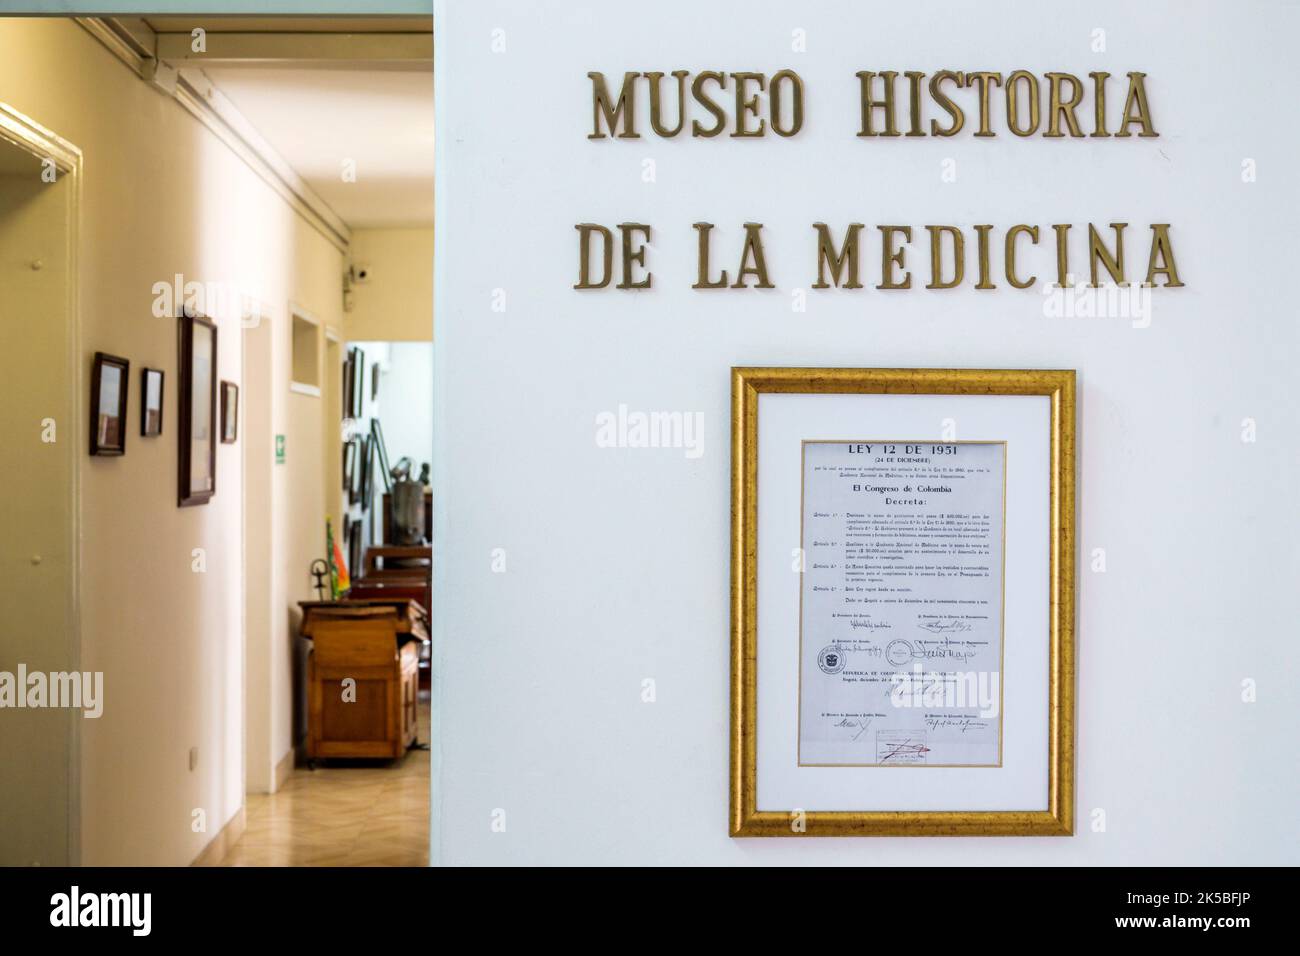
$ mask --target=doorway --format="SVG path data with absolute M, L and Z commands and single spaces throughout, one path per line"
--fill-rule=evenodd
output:
M 0 353 L 8 357 L 6 374 L 0 377 L 0 443 L 8 461 L 5 494 L 0 497 L 0 703 L 8 709 L 0 739 L 0 805 L 0 865 L 69 865 L 78 862 L 79 725 L 89 715 L 104 684 L 79 676 L 78 582 L 79 454 L 88 438 L 77 384 L 83 371 L 76 315 L 76 222 L 80 151 L 14 110 L 0 103 Z

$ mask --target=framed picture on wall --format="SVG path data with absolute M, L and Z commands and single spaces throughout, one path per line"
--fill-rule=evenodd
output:
M 353 521 L 349 527 L 348 536 L 348 563 L 354 581 L 362 575 L 361 566 L 363 555 L 362 521 Z
M 362 417 L 364 409 L 364 389 L 366 366 L 364 351 L 355 347 L 351 350 L 352 366 L 352 380 L 350 386 L 351 402 L 348 416 L 355 419 Z
M 116 456 L 125 454 L 126 415 L 129 375 L 129 360 L 96 351 L 93 362 L 90 405 L 90 455 Z
M 164 371 L 146 367 L 141 370 L 141 436 L 146 437 L 156 437 L 161 435 L 163 419 Z
M 349 350 L 342 364 L 342 418 L 346 420 L 352 418 L 353 398 L 354 368 L 355 358 L 351 349 Z
M 380 476 L 383 481 L 386 492 L 392 492 L 390 466 L 386 444 L 383 434 L 381 423 L 378 418 L 371 418 L 371 433 L 372 443 L 377 454 Z
M 371 481 L 372 483 L 371 472 L 374 454 L 371 440 L 367 437 L 360 437 L 359 443 L 356 491 L 355 501 L 360 503 L 363 511 L 369 509 Z
M 208 503 L 215 492 L 215 455 L 217 436 L 217 326 L 210 320 L 200 316 L 181 315 L 179 319 L 179 352 L 180 383 L 178 416 L 179 464 L 178 505 L 184 507 Z
M 342 488 L 349 496 L 349 501 L 353 500 L 352 491 L 354 484 L 354 478 L 358 454 L 358 447 L 355 439 L 349 439 L 342 444 Z
M 361 501 L 365 477 L 364 473 L 368 447 L 367 440 L 363 437 L 351 439 L 356 449 L 348 488 L 350 504 L 355 504 Z
M 731 836 L 1070 835 L 1073 831 L 1075 372 L 1062 370 L 739 368 L 732 370 L 732 700 Z
M 221 438 L 221 443 L 233 443 L 237 440 L 238 430 L 238 412 L 239 390 L 236 384 L 226 381 L 221 381 L 221 406 L 220 410 Z

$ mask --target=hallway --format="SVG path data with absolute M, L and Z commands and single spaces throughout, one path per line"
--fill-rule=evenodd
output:
M 0 17 L 0 339 L 11 359 L 0 432 L 16 467 L 0 518 L 0 841 L 0 866 L 428 865 L 431 754 L 408 746 L 429 741 L 428 702 L 417 697 L 435 664 L 427 630 L 432 559 L 433 113 L 432 19 L 427 13 L 402 17 Z M 23 703 L 8 704 L 20 676 Z
M 430 764 L 428 750 L 412 750 L 393 764 L 339 761 L 310 770 L 299 766 L 276 794 L 248 794 L 246 810 L 246 831 L 219 865 L 229 866 L 428 866 L 430 796 Z M 429 741 L 429 699 L 421 695 L 419 741 Z

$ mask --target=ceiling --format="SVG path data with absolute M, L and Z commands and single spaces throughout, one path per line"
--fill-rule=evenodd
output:
M 135 20 L 136 29 L 155 36 L 160 57 L 168 50 L 178 68 L 200 69 L 261 136 L 351 228 L 431 225 L 433 220 L 433 75 L 431 55 L 432 17 L 288 17 L 152 16 Z M 190 54 L 191 31 L 200 28 L 207 33 L 207 51 Z M 343 176 L 348 162 L 355 167 L 354 181 Z
M 431 63 L 427 70 L 313 68 L 297 69 L 283 65 L 205 69 L 207 76 L 270 145 L 351 228 L 432 225 L 434 163 L 433 76 Z M 344 179 L 345 161 L 354 162 L 355 182 Z

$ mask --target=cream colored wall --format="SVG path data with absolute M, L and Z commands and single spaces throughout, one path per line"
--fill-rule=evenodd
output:
M 308 562 L 322 553 L 324 427 L 321 400 L 289 393 L 289 300 L 309 308 L 328 326 L 340 327 L 342 255 L 289 209 L 265 183 L 181 106 L 147 86 L 74 23 L 63 20 L 0 21 L 0 99 L 80 146 L 85 158 L 80 269 L 83 375 L 96 348 L 132 360 L 132 423 L 138 414 L 138 369 L 146 364 L 166 370 L 164 435 L 153 440 L 130 435 L 125 458 L 81 458 L 83 535 L 82 668 L 105 671 L 105 710 L 99 721 L 83 721 L 81 751 L 82 863 L 186 865 L 242 805 L 245 788 L 244 614 L 241 571 L 266 588 L 261 607 L 250 607 L 249 620 L 266 630 L 249 636 L 251 694 L 266 694 L 265 728 L 252 728 L 249 741 L 265 741 L 265 761 L 273 765 L 291 746 L 292 604 L 309 594 Z M 176 319 L 152 316 L 153 284 L 179 274 L 199 281 L 228 283 L 266 303 L 269 320 L 244 333 L 236 316 L 219 316 L 219 378 L 241 383 L 244 349 L 269 351 L 270 430 L 287 436 L 288 465 L 250 468 L 250 505 L 266 508 L 265 535 L 245 541 L 242 477 L 246 435 L 235 445 L 218 445 L 216 495 L 208 505 L 181 509 L 176 506 L 177 414 Z M 193 811 L 204 810 L 207 832 L 193 832 Z M 205 551 L 205 572 L 191 570 L 197 548 Z M 187 755 L 197 745 L 199 765 L 191 772 Z
M 44 183 L 38 158 L 0 140 L 1 165 L 7 169 L 27 168 L 0 177 L 0 355 L 9 356 L 0 386 L 0 448 L 5 449 L 4 492 L 0 499 L 0 671 L 16 674 L 21 664 L 31 671 L 56 672 L 74 669 L 77 650 L 71 638 L 71 590 L 74 583 L 73 524 L 69 506 L 73 496 L 73 473 L 83 449 L 74 422 L 74 400 L 66 378 L 50 371 L 66 367 L 71 328 L 67 320 L 68 233 L 71 180 Z M 74 848 L 69 824 L 76 798 L 69 778 L 74 722 L 83 720 L 81 711 L 42 709 L 3 710 L 0 721 L 0 866 L 67 864 Z
M 345 329 L 348 341 L 431 341 L 433 333 L 433 286 L 432 271 L 434 240 L 432 227 L 422 228 L 360 229 L 353 232 L 351 243 L 351 260 L 354 267 L 365 265 L 372 271 L 368 282 L 353 285 L 353 310 L 345 315 Z

